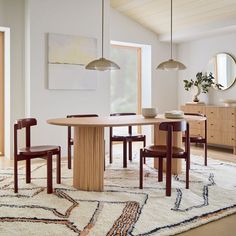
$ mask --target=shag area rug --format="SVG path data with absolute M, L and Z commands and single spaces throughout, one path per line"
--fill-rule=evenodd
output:
M 151 159 L 145 167 L 144 190 L 139 190 L 139 163 L 137 154 L 132 162 L 128 163 L 128 169 L 122 169 L 122 154 L 118 149 L 115 155 L 115 162 L 111 165 L 107 165 L 105 173 L 105 192 L 92 192 L 78 191 L 72 187 L 72 170 L 68 170 L 66 161 L 62 162 L 62 185 L 54 184 L 55 192 L 49 196 L 46 192 L 46 166 L 44 162 L 32 164 L 32 184 L 25 184 L 25 168 L 21 167 L 19 173 L 19 194 L 13 194 L 13 168 L 1 169 L 0 174 L 0 236 L 15 235 L 19 236 L 32 235 L 57 236 L 88 235 L 99 236 L 126 235 L 133 236 L 156 235 L 173 235 L 187 230 L 236 212 L 236 165 L 209 159 L 208 166 L 203 166 L 203 157 L 191 156 L 190 187 L 189 191 L 185 189 L 185 174 L 173 176 L 171 197 L 165 197 L 165 178 L 162 184 L 157 182 L 157 171 L 152 168 Z

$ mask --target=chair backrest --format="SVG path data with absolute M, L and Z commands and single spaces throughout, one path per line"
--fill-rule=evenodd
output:
M 82 118 L 85 117 L 83 118 L 90 117 L 98 117 L 98 115 L 96 114 L 79 114 L 75 115 L 67 115 L 67 118 Z M 68 144 L 70 144 L 71 138 L 71 126 L 68 126 Z
M 67 118 L 79 118 L 82 117 L 80 118 L 85 117 L 98 117 L 98 115 L 96 114 L 81 114 L 77 115 L 67 115 Z
M 136 115 L 136 113 L 114 113 L 110 114 L 110 116 L 125 116 Z M 132 133 L 132 126 L 128 126 L 128 132 L 130 136 Z M 112 135 L 113 131 L 112 127 L 111 126 L 110 129 L 110 138 L 113 134 Z
M 25 134 L 26 139 L 25 143 L 26 147 L 30 147 L 31 144 L 30 139 L 31 141 L 30 132 L 30 127 L 33 126 L 37 125 L 37 120 L 34 118 L 26 118 L 24 119 L 19 119 L 15 122 L 14 127 L 14 155 L 17 155 L 18 145 L 18 134 L 17 130 L 24 128 L 26 129 Z
M 169 147 L 172 147 L 172 138 L 173 132 L 185 132 L 186 139 L 185 146 L 185 152 L 189 152 L 190 150 L 190 145 L 189 130 L 189 126 L 188 122 L 184 121 L 176 121 L 172 122 L 164 122 L 160 123 L 159 128 L 159 129 L 163 131 L 167 131 L 166 143 L 168 148 L 167 149 L 167 153 L 168 151 L 169 155 L 172 155 L 172 149 Z
M 184 113 L 184 115 L 198 116 L 206 117 L 204 114 L 200 113 Z
M 171 130 L 175 132 L 182 131 L 186 131 L 187 129 L 187 122 L 185 121 L 176 121 L 172 122 L 164 122 L 160 123 L 159 129 L 163 131 L 167 131 L 171 128 L 170 127 L 173 129 Z
M 112 116 L 123 116 L 132 115 L 136 115 L 136 113 L 113 113 L 109 115 Z

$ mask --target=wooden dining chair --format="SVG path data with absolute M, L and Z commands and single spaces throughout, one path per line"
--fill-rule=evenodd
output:
M 143 146 L 145 147 L 146 143 L 146 136 L 141 134 L 136 134 L 132 132 L 132 126 L 128 126 L 128 133 L 120 135 L 113 134 L 113 129 L 114 128 L 110 127 L 110 163 L 114 162 L 113 161 L 112 150 L 112 142 L 123 142 L 123 167 L 126 168 L 127 166 L 127 145 L 128 143 L 129 151 L 129 159 L 131 162 L 132 158 L 132 142 L 143 142 Z M 136 113 L 113 113 L 109 115 L 112 116 L 125 116 L 136 115 Z
M 162 183 L 163 177 L 163 159 L 166 158 L 166 196 L 171 196 L 171 160 L 175 158 L 180 158 L 186 160 L 186 189 L 190 188 L 189 187 L 189 179 L 190 157 L 190 149 L 189 128 L 189 124 L 185 121 L 178 121 L 174 122 L 164 122 L 160 123 L 159 128 L 162 131 L 167 131 L 166 141 L 166 145 L 153 145 L 140 149 L 140 175 L 139 188 L 142 189 L 143 187 L 143 159 L 148 157 L 157 158 L 159 159 L 158 166 L 158 181 Z M 186 137 L 185 148 L 183 149 L 178 147 L 174 147 L 172 141 L 173 132 L 180 132 L 178 131 L 185 132 Z
M 72 160 L 71 155 L 72 157 L 71 152 L 71 148 L 74 144 L 74 141 L 72 137 L 71 128 L 72 127 L 68 126 L 67 144 L 68 156 L 68 169 L 71 169 L 71 158 Z M 77 115 L 67 115 L 67 118 L 75 118 L 90 117 L 98 117 L 98 115 L 96 114 L 81 114 Z
M 206 115 L 198 113 L 184 113 L 184 115 L 188 115 L 195 116 L 205 117 L 206 119 L 203 121 L 200 122 L 204 122 L 204 133 L 200 135 L 196 135 L 190 134 L 190 143 L 194 143 L 199 144 L 199 143 L 204 145 L 204 165 L 207 166 L 207 120 Z M 185 142 L 186 138 L 183 134 L 182 141 Z M 191 123 L 190 125 L 190 131 L 191 129 Z
M 26 160 L 26 183 L 31 183 L 31 159 L 38 158 L 43 158 L 47 159 L 47 193 L 53 193 L 52 170 L 52 156 L 57 154 L 57 183 L 60 184 L 61 182 L 61 150 L 60 146 L 51 146 L 47 145 L 41 146 L 31 146 L 31 126 L 37 125 L 37 120 L 34 118 L 28 118 L 24 119 L 20 119 L 15 122 L 14 127 L 14 192 L 17 193 L 18 191 L 18 161 Z M 18 130 L 24 129 L 25 127 L 25 147 L 18 149 Z

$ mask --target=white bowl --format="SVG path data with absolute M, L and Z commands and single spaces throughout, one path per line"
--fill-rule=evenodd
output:
M 153 118 L 157 115 L 157 111 L 158 112 L 156 108 L 142 108 L 142 115 L 146 118 Z

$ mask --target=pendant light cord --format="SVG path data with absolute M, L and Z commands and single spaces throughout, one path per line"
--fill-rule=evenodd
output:
M 170 26 L 170 37 L 171 51 L 170 56 L 171 56 L 169 60 L 161 63 L 157 66 L 157 69 L 166 70 L 168 71 L 173 70 L 182 70 L 186 69 L 186 66 L 182 63 L 178 61 L 173 59 L 172 57 L 173 51 L 172 53 L 173 45 L 173 40 L 172 36 L 173 34 L 172 30 L 173 22 L 173 0 L 170 0 L 171 5 L 171 9 Z
M 103 40 L 104 35 L 103 37 L 104 31 L 103 33 L 104 29 L 104 0 L 102 0 L 102 59 L 103 57 L 103 45 L 104 41 L 103 43 L 104 39 Z
M 171 1 L 171 60 L 172 58 L 172 0 Z

